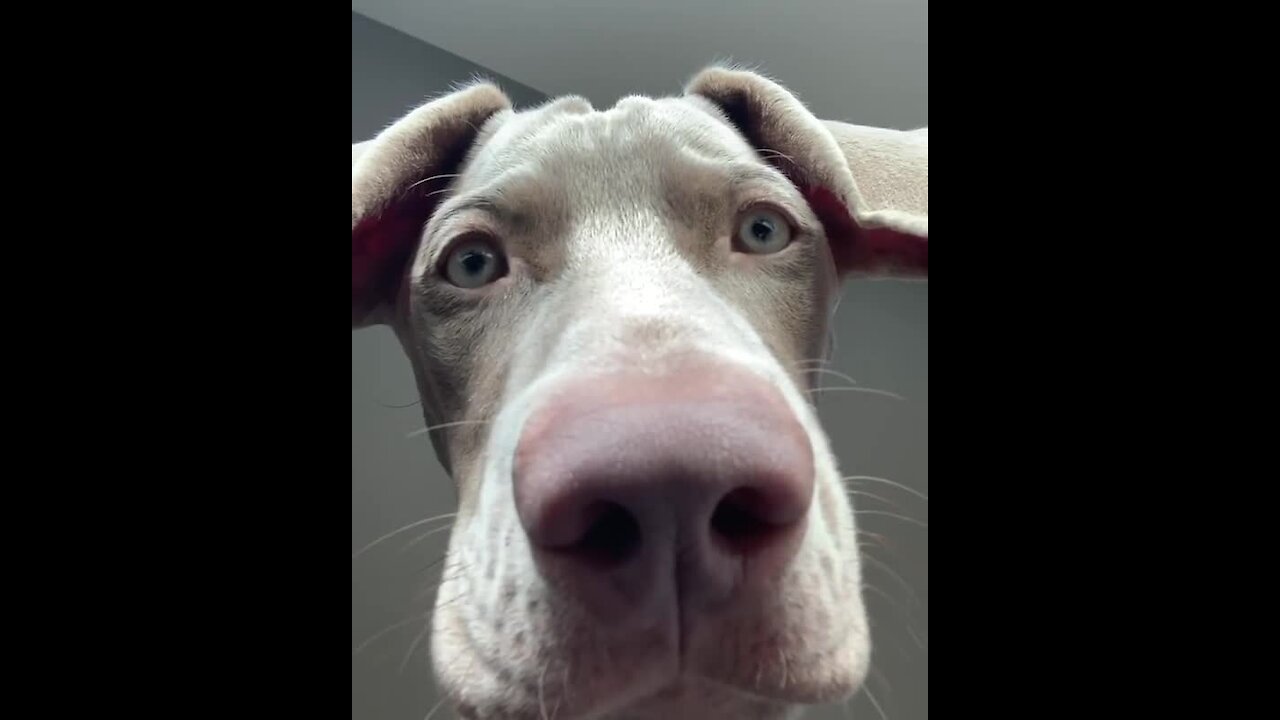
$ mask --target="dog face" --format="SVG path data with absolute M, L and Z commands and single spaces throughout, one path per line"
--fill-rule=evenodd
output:
M 841 699 L 857 689 L 867 670 L 870 652 L 853 515 L 832 454 L 808 398 L 807 363 L 825 356 L 828 313 L 842 273 L 878 258 L 921 267 L 919 237 L 890 227 L 846 237 L 857 225 L 818 171 L 775 146 L 782 167 L 763 160 L 757 97 L 708 93 L 665 99 L 629 98 L 602 112 L 578 98 L 564 98 L 530 111 L 514 114 L 490 86 L 479 86 L 434 103 L 436 111 L 384 134 L 379 147 L 353 149 L 353 324 L 376 315 L 394 326 L 412 363 L 436 450 L 458 484 L 460 502 L 433 621 L 432 650 L 439 681 L 461 715 L 469 717 L 778 717 L 797 705 Z

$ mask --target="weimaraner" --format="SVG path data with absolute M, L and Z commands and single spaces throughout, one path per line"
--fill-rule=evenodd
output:
M 870 651 L 854 516 L 831 450 L 808 396 L 812 363 L 827 356 L 828 318 L 841 281 L 854 274 L 927 278 L 928 129 L 904 132 L 819 120 L 782 86 L 754 72 L 715 66 L 696 75 L 681 98 L 629 97 L 601 112 L 580 97 L 564 97 L 518 113 L 496 85 L 478 82 L 431 101 L 352 150 L 352 328 L 383 322 L 395 330 L 412 364 L 435 450 L 457 485 L 460 499 L 430 637 L 434 669 L 449 706 L 466 718 L 769 718 L 790 716 L 807 704 L 837 701 L 857 691 L 868 670 Z

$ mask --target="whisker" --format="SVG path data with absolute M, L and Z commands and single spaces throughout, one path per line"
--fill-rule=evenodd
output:
M 799 372 L 807 374 L 812 373 L 817 374 L 830 375 L 844 380 L 856 386 L 859 382 L 845 373 L 821 367 L 808 368 L 800 369 Z
M 406 434 L 406 438 L 411 438 L 426 434 L 435 430 L 451 427 L 476 424 L 484 424 L 490 422 L 487 420 L 460 420 L 450 422 L 442 423 L 425 427 Z
M 870 550 L 884 551 L 888 559 L 896 561 L 900 558 L 897 551 L 893 546 L 889 539 L 882 536 L 877 536 L 874 543 L 866 542 L 859 542 L 858 546 L 864 554 L 872 554 Z M 864 533 L 860 529 L 858 533 Z
M 789 667 L 784 647 L 778 647 L 780 662 L 781 660 L 783 679 L 780 689 L 786 690 L 785 689 L 789 681 Z
M 832 387 L 821 387 L 811 388 L 805 391 L 810 393 L 840 391 L 856 392 L 886 396 L 901 401 L 906 401 L 906 398 L 896 393 L 890 391 L 866 387 L 830 386 Z
M 421 621 L 425 619 L 421 614 L 416 613 L 411 617 L 389 626 L 378 632 L 364 641 L 353 650 L 353 656 L 357 655 L 362 652 L 374 642 L 395 630 L 416 621 Z
M 413 641 L 405 655 L 403 660 L 398 668 L 397 675 L 402 675 L 418 645 L 420 644 L 430 629 L 430 622 L 424 622 L 424 627 Z
M 552 709 L 551 716 L 551 720 L 555 720 L 558 716 L 558 712 L 564 700 L 564 696 L 560 696 L 562 697 L 557 698 L 556 702 Z
M 460 174 L 454 173 L 450 173 L 446 174 L 442 174 L 429 177 L 423 179 L 415 182 L 406 188 L 406 191 L 411 190 L 419 185 L 429 182 L 433 180 L 460 177 Z
M 547 713 L 545 701 L 544 683 L 546 674 L 550 664 L 549 659 L 540 675 L 538 690 L 538 697 L 542 720 L 549 720 Z
M 466 571 L 470 569 L 470 565 L 447 568 L 441 573 L 441 577 L 434 582 L 430 583 L 415 595 L 414 600 L 421 600 L 434 591 L 438 593 L 441 588 L 447 583 L 456 581 L 461 579 Z
M 795 161 L 791 156 L 770 148 L 759 148 L 758 152 L 763 154 L 768 153 L 767 157 L 774 158 L 782 158 L 794 165 Z
M 906 628 L 921 651 L 928 652 L 913 628 L 916 616 L 911 613 L 909 607 L 904 606 L 900 600 L 876 585 L 864 581 L 862 585 L 863 590 L 872 592 L 887 601 L 894 612 L 899 615 L 904 622 Z M 911 659 L 907 649 L 895 642 L 889 645 L 905 659 Z M 868 623 L 875 629 L 875 612 L 871 612 L 868 617 Z
M 572 669 L 572 658 L 566 661 L 565 671 L 562 675 L 562 687 L 560 696 L 557 700 L 556 706 L 553 710 L 553 718 L 558 715 L 558 711 L 562 704 L 569 704 L 569 693 L 570 683 L 569 681 Z
M 432 529 L 410 541 L 401 550 L 402 553 L 407 551 L 411 547 L 426 539 L 429 536 L 452 529 L 454 523 L 449 523 L 441 527 Z
M 442 573 L 441 577 L 436 584 L 436 588 L 437 590 L 445 584 L 461 580 L 467 570 L 469 570 L 469 567 L 462 567 L 458 568 L 454 568 L 452 574 L 446 575 Z
M 441 571 L 438 584 L 459 579 L 463 573 L 472 568 L 474 564 L 473 562 L 463 562 L 455 556 L 447 558 L 453 562 L 447 562 Z M 438 564 L 438 561 L 432 565 Z
M 422 568 L 421 568 L 420 572 L 425 572 L 432 569 L 440 564 L 446 560 L 448 556 L 448 551 L 445 554 L 430 563 Z
M 435 605 L 435 609 L 446 607 L 469 596 L 469 591 L 463 591 L 457 596 L 445 602 Z
M 406 404 L 391 404 L 379 403 L 380 406 L 390 409 L 405 409 L 420 404 L 422 400 L 416 400 Z
M 908 649 L 894 638 L 881 637 L 877 644 L 882 651 L 893 650 L 896 656 L 905 661 L 912 661 L 912 656 Z M 879 624 L 868 618 L 868 624 L 875 635 L 880 636 Z
M 353 560 L 377 545 L 397 535 L 427 523 L 456 516 L 456 513 L 449 513 L 419 520 L 392 531 L 376 539 L 351 555 Z
M 908 595 L 908 600 L 913 603 L 919 608 L 923 609 L 923 604 L 911 585 L 898 573 L 890 566 L 882 561 L 867 554 L 864 559 L 869 560 L 901 585 Z
M 855 510 L 854 515 L 875 515 L 891 517 L 914 524 L 926 529 L 928 528 L 928 524 L 919 520 L 903 515 L 887 511 L 873 510 Z
M 422 720 L 430 720 L 435 714 L 443 705 L 447 698 L 441 698 L 431 709 Z
M 873 584 L 864 581 L 862 586 L 864 591 L 868 589 L 887 601 L 897 611 L 902 612 L 903 610 L 901 601 L 890 593 Z M 903 615 L 908 614 L 904 612 Z
M 877 545 L 893 554 L 893 549 L 890 540 L 886 536 L 876 533 L 861 529 L 857 529 L 857 534 L 869 537 L 876 541 Z
M 927 651 L 925 645 L 916 633 L 916 631 L 909 624 L 906 628 L 908 633 L 913 640 L 922 651 Z
M 865 491 L 857 490 L 847 490 L 845 494 L 863 496 L 883 502 L 894 507 L 902 508 L 898 504 L 882 496 Z
M 835 331 L 836 325 L 834 321 L 845 296 L 845 293 L 838 293 L 836 297 L 829 315 L 828 329 L 830 344 L 830 355 L 833 359 L 838 349 L 838 337 Z
M 884 673 L 875 667 L 871 667 L 870 670 L 871 676 L 879 682 L 888 692 L 892 693 L 892 687 Z
M 868 698 L 871 702 L 882 720 L 887 720 L 887 717 L 884 712 L 879 703 L 875 698 L 874 694 L 871 692 L 870 688 L 864 685 L 864 688 Z
M 842 478 L 842 481 L 862 481 L 877 482 L 889 485 L 895 487 L 912 494 L 928 503 L 928 496 L 912 488 L 902 484 L 885 478 L 862 475 L 854 475 Z

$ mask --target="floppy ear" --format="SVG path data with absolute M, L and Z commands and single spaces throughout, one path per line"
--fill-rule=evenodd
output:
M 476 84 L 422 105 L 372 139 L 352 146 L 352 329 L 390 320 L 388 310 L 392 306 L 407 264 L 416 249 L 422 231 L 444 189 L 462 163 L 483 124 L 493 115 L 512 106 L 507 97 L 493 84 Z
M 802 192 L 826 229 L 838 270 L 842 275 L 853 273 L 928 278 L 928 129 L 909 132 L 866 127 L 818 119 L 791 93 L 769 79 L 752 72 L 713 67 L 695 76 L 685 92 L 712 101 L 768 162 L 782 170 Z

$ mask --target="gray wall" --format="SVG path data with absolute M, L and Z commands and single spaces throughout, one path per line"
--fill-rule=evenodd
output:
M 518 107 L 540 103 L 547 98 L 540 92 L 353 12 L 352 17 L 352 142 L 367 140 L 387 125 L 428 98 L 446 91 L 454 84 L 467 81 L 479 74 L 497 81 Z
M 889 390 L 905 397 L 905 402 L 867 393 L 834 391 L 818 395 L 820 410 L 845 474 L 881 476 L 928 494 L 928 283 L 860 282 L 847 286 L 835 322 L 837 348 L 831 368 L 852 375 L 862 386 Z M 456 495 L 424 436 L 406 437 L 423 425 L 409 364 L 391 333 L 379 327 L 352 333 L 352 551 L 390 531 L 422 518 L 453 512 Z M 406 548 L 419 534 L 410 531 L 378 546 L 352 563 L 352 647 L 364 646 L 352 661 L 352 720 L 412 720 L 423 717 L 436 703 L 424 630 L 446 533 L 438 533 Z M 869 554 L 880 562 L 868 563 L 867 581 L 876 650 L 870 692 L 891 720 L 915 720 L 927 717 L 928 529 L 885 515 L 859 515 Z M 363 140 L 428 97 L 480 72 L 498 81 L 519 106 L 541 102 L 542 94 L 354 13 L 352 17 L 352 142 Z M 928 503 L 892 487 L 874 484 L 858 488 L 881 496 L 894 504 L 856 495 L 857 509 L 895 512 L 927 524 Z M 811 718 L 880 718 L 865 692 L 848 705 L 809 713 Z

